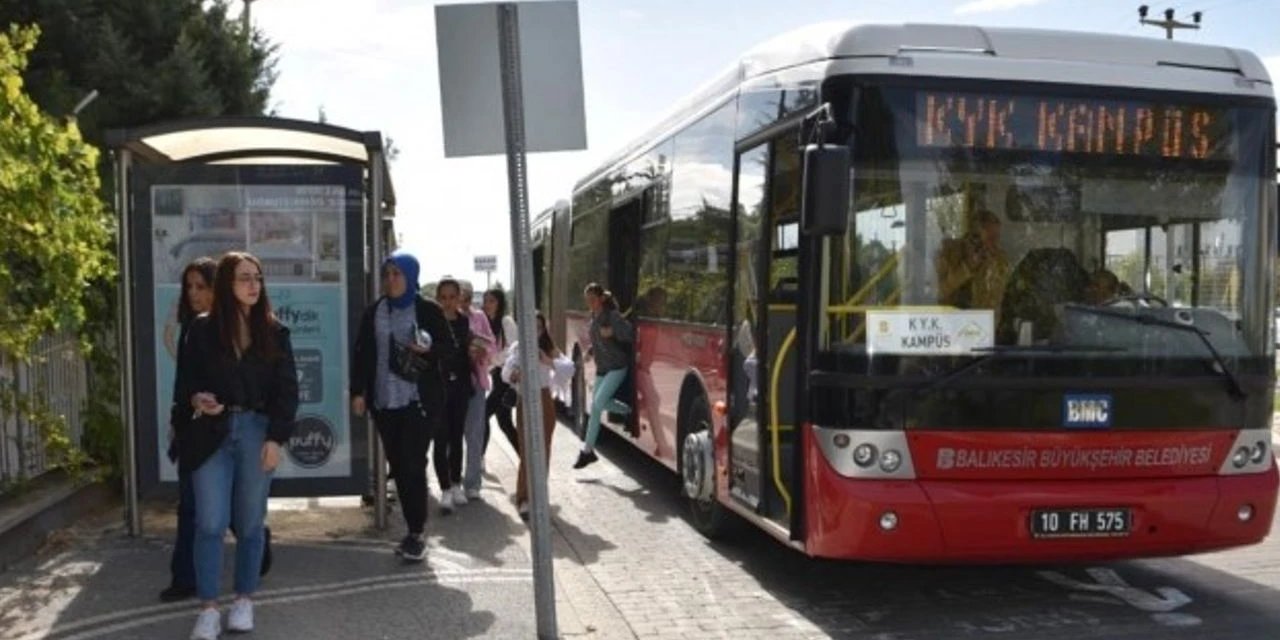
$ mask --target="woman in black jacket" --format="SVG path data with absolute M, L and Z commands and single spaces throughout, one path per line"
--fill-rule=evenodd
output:
M 441 506 L 445 514 L 451 514 L 455 507 L 467 503 L 462 484 L 463 443 L 467 413 L 474 390 L 472 380 L 472 364 L 470 352 L 471 331 L 469 317 L 462 311 L 461 286 L 457 280 L 445 277 L 437 283 L 436 296 L 444 315 L 445 323 L 442 334 L 435 339 L 450 346 L 450 351 L 441 357 L 441 374 L 444 378 L 445 402 L 442 430 L 437 436 L 433 460 L 441 487 Z
M 280 460 L 280 449 L 293 432 L 298 404 L 298 383 L 289 332 L 273 315 L 263 280 L 260 261 L 245 252 L 229 252 L 220 259 L 214 281 L 214 300 L 211 312 L 192 321 L 179 365 L 178 395 L 193 411 L 191 419 L 177 426 L 180 464 L 191 470 L 196 506 L 195 564 L 197 594 L 203 604 L 191 637 L 196 640 L 216 640 L 222 630 L 218 603 L 223 536 L 234 512 L 237 537 L 235 564 L 235 599 L 228 618 L 228 628 L 239 633 L 254 629 L 252 595 L 257 590 L 264 547 L 263 525 L 272 475 Z
M 358 416 L 371 409 L 396 486 L 408 532 L 395 551 L 407 561 L 420 562 L 425 558 L 424 532 L 427 515 L 426 455 L 432 438 L 439 432 L 445 406 L 443 382 L 440 373 L 440 361 L 454 352 L 454 345 L 439 337 L 448 333 L 442 309 L 434 302 L 418 296 L 419 263 L 411 254 L 398 252 L 388 258 L 381 267 L 383 296 L 365 310 L 357 334 L 352 361 L 351 385 L 352 409 Z M 398 366 L 397 359 L 404 361 L 414 360 L 421 366 L 415 373 Z
M 177 601 L 196 596 L 194 565 L 195 499 L 191 479 L 191 470 L 178 465 L 179 489 L 178 520 L 170 565 L 171 584 L 160 593 L 160 600 L 167 602 Z M 180 281 L 182 287 L 176 310 L 177 334 L 173 342 L 177 360 L 181 361 L 183 347 L 191 321 L 200 315 L 211 310 L 213 298 L 213 284 L 218 263 L 211 258 L 202 256 L 185 266 Z M 179 447 L 176 437 L 177 426 L 189 420 L 192 413 L 187 399 L 180 399 L 175 375 L 174 396 L 170 419 L 170 443 L 168 456 L 173 463 L 178 463 Z M 264 551 L 260 574 L 265 576 L 271 566 L 271 530 L 264 524 Z

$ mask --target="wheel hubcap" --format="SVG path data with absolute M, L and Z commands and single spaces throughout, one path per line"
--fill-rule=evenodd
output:
M 695 500 L 706 501 L 711 499 L 714 486 L 712 472 L 713 467 L 712 448 L 709 434 L 706 430 L 686 435 L 683 450 L 683 470 L 684 490 L 687 496 Z

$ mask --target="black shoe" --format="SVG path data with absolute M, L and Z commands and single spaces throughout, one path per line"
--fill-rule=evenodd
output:
M 402 540 L 396 550 L 396 555 L 408 562 L 423 562 L 426 557 L 426 551 L 425 544 L 419 535 L 406 535 Z
M 260 577 L 268 574 L 272 566 L 273 562 L 272 544 L 271 543 L 272 538 L 271 531 L 268 527 L 264 527 L 264 550 L 262 558 L 262 562 L 260 568 Z
M 160 592 L 159 599 L 163 602 L 175 602 L 192 598 L 196 595 L 196 589 L 192 586 L 184 586 L 172 584 Z
M 575 469 L 581 469 L 599 460 L 598 457 L 593 451 L 581 451 L 573 467 Z

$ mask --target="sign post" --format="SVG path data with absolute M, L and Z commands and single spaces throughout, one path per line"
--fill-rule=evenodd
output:
M 527 152 L 585 149 L 581 64 L 576 1 L 539 2 L 436 6 L 436 23 L 446 157 L 506 153 L 517 319 L 524 386 L 520 395 L 525 423 L 523 446 L 529 487 L 535 606 L 539 639 L 557 638 L 550 521 L 546 476 L 547 465 L 541 429 L 533 425 L 542 414 L 538 371 L 533 264 L 529 236 L 530 227 L 527 176 Z M 526 140 L 526 119 L 537 124 Z M 501 87 L 500 97 L 492 90 Z
M 521 398 L 525 421 L 523 448 L 529 481 L 533 547 L 532 551 L 538 636 L 541 640 L 558 638 L 555 604 L 549 509 L 546 480 L 546 460 L 541 429 L 533 425 L 542 414 L 540 391 L 529 388 L 540 380 L 537 350 L 529 347 L 537 345 L 533 289 L 532 258 L 528 240 L 530 226 L 529 222 L 527 173 L 520 65 L 520 43 L 518 31 L 518 10 L 515 4 L 503 3 L 498 6 L 499 36 L 513 256 L 515 260 L 515 280 L 520 348 L 520 368 L 526 383 Z
M 497 264 L 497 255 L 479 255 L 474 257 L 474 270 L 480 272 L 486 273 L 486 292 L 491 286 L 491 275 L 496 270 Z

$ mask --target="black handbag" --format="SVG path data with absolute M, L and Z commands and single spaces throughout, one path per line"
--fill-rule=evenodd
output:
M 508 409 L 513 409 L 517 406 L 519 399 L 517 391 L 513 387 L 509 386 L 503 390 L 500 400 L 502 406 Z
M 397 344 L 392 331 L 388 331 L 389 369 L 396 376 L 410 383 L 418 383 L 430 365 L 424 355 L 415 352 L 405 346 Z M 388 317 L 392 311 L 388 305 Z
M 428 369 L 429 365 L 425 357 L 407 348 L 396 343 L 393 337 L 389 337 L 389 368 L 393 374 L 408 382 L 417 383 Z

